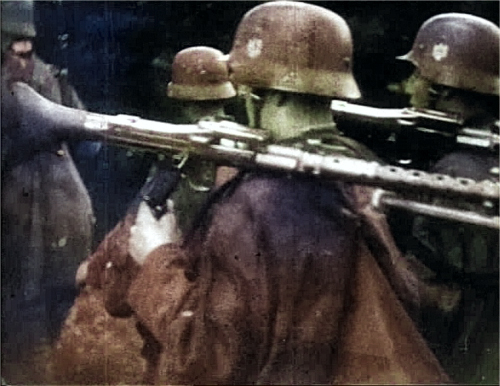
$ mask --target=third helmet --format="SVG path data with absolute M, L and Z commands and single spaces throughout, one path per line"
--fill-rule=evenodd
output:
M 426 21 L 419 29 L 410 53 L 398 58 L 412 62 L 418 68 L 421 75 L 434 83 L 456 88 L 488 94 L 499 95 L 499 58 L 500 28 L 491 22 L 479 17 L 467 14 L 455 13 L 447 13 L 434 16 Z

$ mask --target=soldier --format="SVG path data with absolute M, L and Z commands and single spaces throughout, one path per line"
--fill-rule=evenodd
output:
M 233 119 L 225 114 L 224 107 L 236 97 L 236 90 L 230 81 L 225 57 L 221 51 L 210 47 L 197 46 L 182 50 L 175 55 L 172 67 L 172 78 L 167 87 L 167 95 L 178 103 L 181 113 L 178 123 L 195 123 L 203 119 L 217 120 L 224 119 Z M 216 177 L 216 165 L 212 162 L 195 158 L 189 159 L 183 168 L 184 177 L 172 197 L 175 204 L 179 226 L 183 233 L 188 230 L 196 213 L 204 202 L 215 183 Z
M 52 358 L 55 378 L 60 383 L 93 377 L 99 382 L 135 382 L 137 374 L 132 365 L 130 373 L 118 370 L 128 360 L 140 361 L 139 350 L 134 351 L 139 336 L 132 321 L 116 319 L 110 320 L 101 298 L 104 292 L 94 289 L 90 285 L 81 292 L 72 309 L 72 314 L 81 314 L 81 318 L 68 317 Z M 134 222 L 138 203 L 143 203 L 144 194 L 157 202 L 156 193 L 163 198 L 175 188 L 171 198 L 175 204 L 176 214 L 166 233 L 173 232 L 177 238 L 180 234 L 178 224 L 183 233 L 189 228 L 191 222 L 210 192 L 215 180 L 215 164 L 199 158 L 189 158 L 182 169 L 185 176 L 176 187 L 178 179 L 174 176 L 178 171 L 173 171 L 170 161 L 165 159 L 159 160 L 151 169 L 149 178 L 137 198 L 128 209 L 127 214 L 104 239 L 90 258 L 95 260 L 104 255 L 110 260 L 126 250 L 128 235 L 130 224 Z M 236 91 L 229 80 L 225 57 L 221 51 L 209 47 L 199 46 L 185 49 L 178 52 L 173 61 L 171 80 L 165 91 L 169 98 L 177 103 L 181 113 L 176 123 L 193 123 L 203 119 L 227 119 L 223 107 L 235 97 Z M 108 298 L 106 304 L 115 308 L 106 307 L 109 312 L 117 317 L 119 307 L 114 300 Z M 148 341 L 144 346 L 143 354 L 155 350 Z M 107 359 L 104 364 L 95 359 L 106 353 Z M 124 358 L 123 347 L 128 347 L 130 355 Z M 121 338 L 111 343 L 109 338 L 114 335 Z M 81 346 L 91 347 L 90 351 L 81 352 Z M 81 331 L 93 331 L 82 335 Z M 86 267 L 88 260 L 81 266 Z
M 273 29 L 266 29 L 265 33 L 259 29 L 259 23 L 265 23 L 266 16 L 262 13 L 257 13 L 262 20 L 246 19 L 235 37 L 232 50 L 227 58 L 231 81 L 237 86 L 239 94 L 245 98 L 247 117 L 250 127 L 266 129 L 274 141 L 319 153 L 331 152 L 370 159 L 378 159 L 371 151 L 360 144 L 341 135 L 333 121 L 329 106 L 331 98 L 356 99 L 361 95 L 352 73 L 352 47 L 349 28 L 339 16 L 338 24 L 329 20 L 324 22 L 328 27 L 321 37 L 299 43 L 298 37 L 307 27 L 313 19 L 303 18 L 303 26 L 290 25 L 285 32 L 283 25 L 271 24 Z M 184 63 L 194 63 L 191 57 L 197 50 L 188 49 L 178 53 L 174 61 L 172 72 L 172 81 L 167 88 L 169 96 L 183 99 L 192 98 L 184 103 L 186 122 L 200 120 L 207 112 L 218 113 L 222 110 L 204 110 L 199 102 L 194 102 L 194 95 L 213 95 L 213 87 L 205 92 L 191 84 L 198 83 L 204 87 L 211 83 L 206 80 L 200 81 Z M 228 85 L 217 85 L 216 93 L 226 92 Z M 222 71 L 223 58 L 219 54 L 217 59 L 219 71 Z M 287 47 L 279 50 L 270 50 L 271 46 Z M 254 30 L 259 31 L 258 38 L 249 38 L 255 34 Z M 212 101 L 211 106 L 215 103 L 222 107 L 221 101 Z M 279 7 L 280 1 L 272 5 Z M 223 72 L 229 73 L 226 67 Z
M 171 79 L 167 86 L 167 96 L 172 99 L 179 109 L 180 113 L 175 122 L 179 124 L 186 124 L 195 123 L 201 120 L 232 120 L 233 118 L 225 114 L 224 107 L 233 100 L 236 95 L 236 90 L 230 81 L 225 56 L 221 51 L 210 47 L 200 46 L 195 46 L 180 51 L 174 56 Z M 170 198 L 174 204 L 176 210 L 179 229 L 183 234 L 189 229 L 196 214 L 206 200 L 213 187 L 222 180 L 230 178 L 234 173 L 230 167 L 218 166 L 214 163 L 192 155 L 187 159 L 183 153 L 173 157 L 173 163 L 181 167 L 183 177 L 177 186 L 165 186 L 156 189 L 157 192 L 175 188 Z M 165 185 L 165 181 L 174 182 L 175 178 L 167 178 L 170 169 L 175 173 L 179 171 L 172 169 L 172 162 L 162 157 L 160 161 L 152 167 L 149 177 L 139 195 L 147 195 L 148 186 L 156 186 Z
M 164 231 L 170 221 L 167 215 L 158 221 L 148 211 L 140 209 L 129 242 L 129 253 L 142 268 L 126 293 L 128 303 L 137 317 L 165 349 L 165 364 L 173 381 L 180 383 L 285 383 L 442 382 L 448 380 L 398 301 L 394 301 L 394 292 L 407 290 L 396 273 L 383 275 L 373 257 L 350 249 L 365 245 L 354 228 L 359 213 L 342 212 L 342 199 L 353 200 L 353 207 L 362 206 L 362 188 L 325 183 L 309 178 L 262 172 L 244 172 L 219 191 L 206 214 L 205 223 L 196 229 L 193 238 L 187 238 L 181 250 Z M 246 92 L 249 120 L 253 126 L 268 130 L 277 142 L 319 153 L 345 154 L 374 159 L 370 151 L 338 133 L 329 110 L 330 98 L 358 98 L 360 93 L 352 72 L 352 43 L 349 27 L 339 15 L 320 7 L 300 2 L 276 1 L 260 5 L 247 12 L 238 26 L 228 61 L 231 79 Z M 390 234 L 379 239 L 378 262 L 396 252 L 389 244 Z M 105 263 L 111 276 L 114 262 Z M 384 228 L 385 219 L 373 221 Z M 385 286 L 374 289 L 364 285 Z M 388 267 L 396 267 L 395 259 Z
M 314 146 L 306 143 L 316 143 L 317 151 L 326 151 L 359 156 L 370 159 L 376 158 L 372 152 L 356 142 L 341 136 L 333 121 L 329 106 L 331 98 L 350 99 L 358 99 L 361 95 L 352 74 L 352 48 L 349 28 L 341 18 L 336 15 L 341 21 L 324 21 L 328 29 L 318 37 L 308 25 L 314 21 L 306 17 L 300 18 L 300 25 L 289 25 L 271 24 L 264 34 L 262 25 L 266 23 L 266 18 L 261 14 L 256 13 L 255 19 L 249 17 L 237 32 L 229 58 L 229 64 L 232 81 L 237 84 L 242 94 L 246 95 L 249 126 L 268 130 L 274 140 L 286 143 L 300 142 L 299 147 L 314 151 Z M 329 144 L 330 139 L 337 143 Z M 269 47 L 281 47 L 273 50 Z
M 7 120 L 7 114 L 2 114 L 2 347 L 5 360 L 11 360 L 16 353 L 28 355 L 30 346 L 55 337 L 64 314 L 72 303 L 75 295 L 74 276 L 79 263 L 89 254 L 92 240 L 93 212 L 90 199 L 65 142 L 54 143 L 45 137 L 28 143 L 23 140 L 21 131 L 16 122 Z M 1 1 L 2 17 L 1 29 L 2 53 L 2 110 L 8 109 L 7 101 L 9 85 L 16 81 L 25 82 L 38 92 L 52 101 L 81 109 L 83 105 L 63 75 L 54 67 L 43 62 L 34 51 L 35 26 L 33 21 L 34 11 L 33 1 Z M 36 134 L 37 128 L 28 128 Z
M 498 363 L 498 260 L 499 255 L 498 232 L 476 226 L 454 223 L 447 221 L 417 217 L 413 223 L 412 241 L 406 246 L 431 267 L 438 279 L 457 284 L 464 289 L 463 304 L 459 314 L 447 319 L 440 327 L 435 319 L 428 322 L 431 335 L 441 347 L 440 353 L 445 361 L 460 382 L 482 381 L 498 382 L 498 372 L 487 371 L 488 362 Z M 413 106 L 431 109 L 457 115 L 463 119 L 466 127 L 498 133 L 499 103 L 499 59 L 500 29 L 494 24 L 482 18 L 467 14 L 447 13 L 434 16 L 423 23 L 418 32 L 410 52 L 399 58 L 411 62 L 416 68 L 411 84 L 411 102 Z M 453 151 L 444 144 L 440 144 L 443 152 L 429 171 L 478 180 L 488 179 L 498 182 L 498 154 L 475 151 Z M 484 343 L 491 338 L 494 343 L 487 353 Z M 479 365 L 475 359 L 483 357 Z M 488 202 L 483 210 L 488 211 Z M 472 207 L 463 209 L 478 210 Z

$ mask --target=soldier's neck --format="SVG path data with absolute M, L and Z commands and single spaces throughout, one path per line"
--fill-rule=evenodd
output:
M 260 128 L 269 130 L 274 139 L 281 140 L 299 136 L 313 127 L 329 125 L 334 125 L 331 113 L 329 109 L 329 103 L 328 99 L 300 94 L 295 94 L 276 91 L 271 93 L 266 94 L 260 102 L 262 107 L 260 108 L 258 120 Z

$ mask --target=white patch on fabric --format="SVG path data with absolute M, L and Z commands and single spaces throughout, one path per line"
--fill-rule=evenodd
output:
M 262 39 L 254 38 L 255 39 L 250 39 L 247 44 L 247 55 L 251 58 L 255 58 L 261 55 L 262 49 L 263 44 Z
M 189 317 L 193 316 L 194 313 L 192 312 L 194 311 L 188 310 L 184 311 L 181 314 L 182 317 Z
M 58 240 L 58 247 L 62 248 L 63 247 L 67 244 L 67 237 L 62 237 L 62 238 Z
M 449 50 L 449 46 L 445 44 L 441 43 L 434 45 L 432 51 L 432 56 L 436 61 L 440 61 L 448 56 Z

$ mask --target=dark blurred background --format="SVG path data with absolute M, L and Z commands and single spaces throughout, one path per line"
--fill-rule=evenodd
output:
M 242 1 L 36 1 L 36 22 L 38 31 L 37 48 L 42 58 L 61 67 L 69 69 L 70 79 L 89 109 L 106 112 L 136 112 L 158 114 L 152 95 L 155 84 L 151 72 L 153 59 L 163 53 L 164 75 L 168 78 L 168 63 L 179 50 L 195 45 L 209 45 L 226 52 L 230 51 L 232 38 L 239 20 L 250 9 L 262 2 Z M 386 89 L 387 84 L 404 78 L 410 71 L 405 64 L 395 60 L 395 56 L 404 54 L 409 50 L 420 25 L 431 16 L 446 12 L 463 12 L 480 16 L 499 24 L 499 1 L 325 1 L 312 3 L 332 10 L 345 18 L 352 31 L 355 51 L 354 71 L 367 103 L 384 104 L 392 96 Z
M 226 52 L 230 51 L 232 38 L 239 21 L 246 12 L 262 2 L 238 1 L 35 1 L 35 17 L 38 34 L 36 45 L 39 55 L 45 60 L 69 71 L 69 79 L 90 111 L 112 114 L 123 113 L 175 122 L 175 108 L 165 95 L 165 90 L 170 74 L 170 65 L 174 56 L 179 50 L 195 45 L 208 45 Z M 412 67 L 407 63 L 396 60 L 396 56 L 407 53 L 421 24 L 431 16 L 446 12 L 458 12 L 469 13 L 499 23 L 499 1 L 326 1 L 313 3 L 332 10 L 345 18 L 352 31 L 354 46 L 354 73 L 363 94 L 362 103 L 383 107 L 402 107 L 408 103 L 405 97 L 387 91 L 387 85 L 404 79 L 410 75 Z M 127 205 L 140 188 L 147 174 L 151 160 L 149 156 L 132 154 L 124 150 L 104 146 L 93 164 L 79 165 L 92 197 L 98 217 L 97 243 L 104 234 L 122 216 Z

